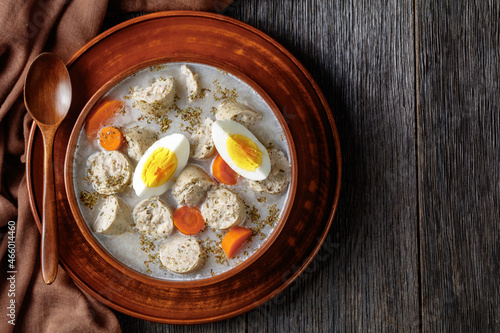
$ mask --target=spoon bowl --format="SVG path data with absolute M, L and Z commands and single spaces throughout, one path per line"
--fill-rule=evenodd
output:
M 55 196 L 53 160 L 53 143 L 57 129 L 68 113 L 71 104 L 72 92 L 70 76 L 65 65 L 60 58 L 51 53 L 42 53 L 34 59 L 28 70 L 24 87 L 24 99 L 27 110 L 34 120 L 42 133 L 44 145 L 44 182 L 42 228 L 41 256 L 42 276 L 45 283 L 50 284 L 55 280 L 58 264 L 58 245 L 57 216 Z
M 59 124 L 65 117 L 69 109 L 72 95 L 70 78 L 66 67 L 62 61 L 56 55 L 49 53 L 43 53 L 34 59 L 30 66 L 26 79 L 24 89 L 25 95 L 25 104 L 30 114 L 38 124 L 51 125 Z

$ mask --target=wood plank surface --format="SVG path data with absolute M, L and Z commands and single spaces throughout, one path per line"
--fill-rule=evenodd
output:
M 124 332 L 243 332 L 295 332 L 372 331 L 415 331 L 419 329 L 418 244 L 416 153 L 414 27 L 413 1 L 382 4 L 376 0 L 355 2 L 270 0 L 266 1 L 242 1 L 225 15 L 241 20 L 265 32 L 282 44 L 306 66 L 323 91 L 332 109 L 341 137 L 343 153 L 343 184 L 340 207 L 332 229 L 320 252 L 308 269 L 285 291 L 269 302 L 242 316 L 214 324 L 185 327 L 153 324 L 118 314 Z
M 500 331 L 500 207 L 499 203 L 500 123 L 500 2 L 493 0 L 451 1 L 408 0 L 402 1 L 261 0 L 240 2 L 224 14 L 247 23 L 265 32 L 282 44 L 309 70 L 328 100 L 338 127 L 343 149 L 343 184 L 339 208 L 331 231 L 317 256 L 306 270 L 289 288 L 267 303 L 241 316 L 213 324 L 190 326 L 160 325 L 116 313 L 124 332 L 494 332 Z
M 418 79 L 419 168 L 422 256 L 422 296 L 423 332 L 498 332 L 500 328 L 500 265 L 499 170 L 500 152 L 499 148 L 500 62 L 500 3 L 496 1 L 418 1 Z

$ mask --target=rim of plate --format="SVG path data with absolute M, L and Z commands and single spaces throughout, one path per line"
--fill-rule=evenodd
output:
M 306 250 L 301 251 L 300 257 L 276 266 L 281 277 L 270 273 L 270 281 L 272 288 L 268 287 L 257 289 L 252 285 L 253 290 L 258 293 L 251 297 L 245 297 L 238 303 L 238 307 L 222 306 L 215 311 L 199 311 L 190 316 L 183 312 L 186 317 L 181 319 L 170 316 L 166 316 L 154 305 L 148 303 L 147 307 L 130 306 L 114 289 L 110 293 L 102 293 L 99 283 L 94 283 L 89 270 L 79 270 L 75 264 L 92 264 L 70 256 L 66 258 L 62 256 L 59 261 L 70 277 L 81 287 L 101 302 L 120 312 L 139 318 L 152 321 L 171 324 L 197 324 L 208 323 L 230 318 L 244 313 L 270 300 L 284 290 L 303 273 L 315 257 L 325 240 L 332 225 L 335 214 L 338 208 L 341 188 L 342 163 L 340 141 L 334 118 L 327 101 L 320 88 L 306 68 L 283 46 L 270 36 L 258 29 L 242 21 L 214 13 L 191 11 L 169 11 L 144 15 L 128 20 L 109 29 L 94 38 L 76 52 L 66 64 L 69 68 L 79 61 L 83 64 L 89 63 L 84 54 L 108 40 L 108 38 L 136 25 L 149 24 L 153 22 L 184 17 L 197 20 L 206 20 L 237 29 L 250 36 L 255 36 L 260 43 L 269 44 L 273 51 L 272 55 L 285 59 L 289 64 L 291 78 L 299 80 L 304 88 L 317 101 L 312 101 L 313 106 L 317 107 L 325 121 L 324 125 L 328 127 L 327 138 L 333 144 L 329 156 L 332 161 L 332 174 L 330 180 L 333 187 L 329 194 L 329 208 L 324 209 L 321 228 L 317 228 L 314 244 L 310 243 Z M 37 125 L 33 123 L 30 130 L 26 153 L 26 176 L 29 200 L 35 221 L 40 231 L 41 224 L 39 212 L 40 202 L 40 183 L 32 177 L 38 172 L 33 168 L 39 163 L 34 160 L 36 151 L 41 147 L 41 140 Z M 66 208 L 65 198 L 63 192 L 61 205 Z M 147 286 L 148 290 L 153 290 L 155 286 Z M 216 287 L 207 287 L 209 291 Z M 87 248 L 78 249 L 87 251 Z M 162 299 L 161 304 L 166 301 Z M 117 295 L 117 299 L 112 298 Z

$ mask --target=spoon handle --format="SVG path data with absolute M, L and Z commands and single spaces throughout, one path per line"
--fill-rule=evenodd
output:
M 42 231 L 41 252 L 41 260 L 42 278 L 46 284 L 50 284 L 55 280 L 58 267 L 58 243 L 57 214 L 54 179 L 53 152 L 53 144 L 55 131 L 47 131 L 44 136 L 44 181 Z

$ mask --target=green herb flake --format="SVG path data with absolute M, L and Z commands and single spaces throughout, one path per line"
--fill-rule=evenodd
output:
M 264 196 L 260 196 L 262 197 L 258 197 L 257 200 L 259 203 L 265 203 L 267 200 L 268 199 Z
M 100 194 L 96 192 L 90 192 L 86 190 L 80 192 L 80 199 L 83 205 L 90 209 L 93 209 L 96 204 L 97 204 Z
M 216 88 L 216 90 L 213 94 L 214 101 L 227 101 L 236 102 L 236 101 L 238 97 L 238 93 L 235 88 L 231 90 L 227 88 L 223 88 L 220 84 L 218 80 L 217 79 L 213 81 L 213 83 Z

